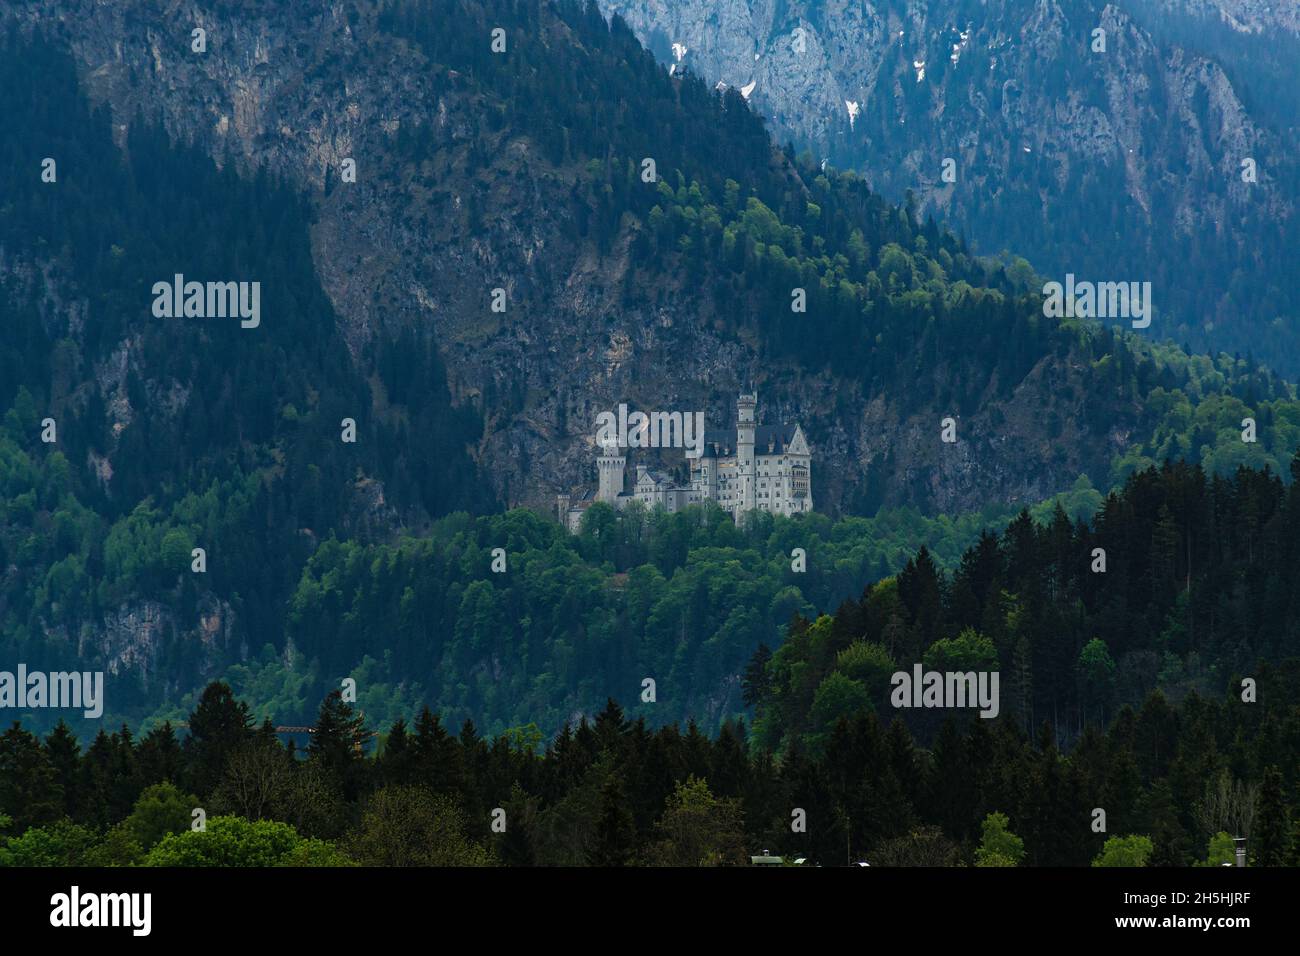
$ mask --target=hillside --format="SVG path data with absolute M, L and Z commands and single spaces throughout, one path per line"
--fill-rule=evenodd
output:
M 221 4 L 206 10 L 212 42 L 201 56 L 188 51 L 189 24 L 169 8 L 147 4 L 128 14 L 90 2 L 60 23 L 88 91 L 127 127 L 138 108 L 161 119 L 171 136 L 243 171 L 260 167 L 309 192 L 312 260 L 342 337 L 363 374 L 374 368 L 373 352 L 413 339 L 436 344 L 455 405 L 471 409 L 485 424 L 471 450 L 497 501 L 551 507 L 554 492 L 590 479 L 594 415 L 623 401 L 648 408 L 703 408 L 710 420 L 726 422 L 741 382 L 757 386 L 769 419 L 801 421 L 817 452 L 815 499 L 834 512 L 908 503 L 948 511 L 977 509 L 990 500 L 1036 502 L 1066 486 L 1082 471 L 1103 485 L 1112 459 L 1153 429 L 1142 404 L 1151 385 L 1180 383 L 1134 356 L 1117 354 L 1113 373 L 1095 367 L 1106 354 L 1124 352 L 1107 333 L 1086 343 L 1041 318 L 1037 280 L 974 260 L 958 241 L 880 201 L 857 180 L 825 176 L 773 149 L 736 92 L 720 97 L 701 81 L 670 79 L 619 25 L 610 31 L 589 8 L 444 4 L 348 5 L 346 15 L 290 16 L 284 6 Z M 961 441 L 947 449 L 935 440 L 941 417 L 959 419 Z M 490 52 L 489 22 L 504 24 L 513 41 L 504 55 Z M 10 19 L 29 23 L 43 8 L 36 2 L 13 6 Z M 358 183 L 338 182 L 342 159 L 358 159 Z M 807 289 L 808 312 L 791 312 L 791 288 Z M 638 174 L 646 157 L 656 160 L 657 182 L 644 183 Z M 497 288 L 505 291 L 506 312 L 490 309 Z
M 206 679 L 243 666 L 255 696 L 309 709 L 310 693 L 359 668 L 412 704 L 425 695 L 493 725 L 585 712 L 650 666 L 679 676 L 661 720 L 697 713 L 716 723 L 738 708 L 738 672 L 759 641 L 773 639 L 788 610 L 824 611 L 900 565 L 924 540 L 955 555 L 1013 504 L 1034 504 L 1070 487 L 1105 489 L 1151 463 L 1182 456 L 1224 475 L 1245 464 L 1283 473 L 1300 439 L 1300 412 L 1289 386 L 1248 361 L 1195 356 L 1099 325 L 1045 318 L 1033 275 L 976 258 L 939 225 L 882 201 L 856 176 L 825 172 L 776 148 L 739 94 L 666 74 L 621 23 L 606 24 L 594 7 L 449 3 L 365 3 L 302 17 L 285 5 L 219 3 L 199 9 L 208 46 L 191 50 L 191 12 L 167 5 L 75 4 L 39 30 L 44 1 L 7 6 L 0 158 L 8 181 L 0 243 L 0 308 L 16 333 L 0 345 L 2 645 L 6 657 L 109 670 L 116 717 L 175 706 Z M 767 415 L 804 422 L 816 455 L 814 496 L 832 516 L 888 509 L 875 524 L 817 518 L 795 540 L 838 535 L 835 571 L 797 596 L 779 594 L 793 541 L 782 531 L 780 553 L 760 549 L 757 590 L 720 595 L 705 560 L 641 632 L 646 645 L 561 673 L 575 647 L 615 648 L 627 620 L 621 598 L 584 603 L 592 618 L 524 600 L 498 607 L 482 565 L 464 567 L 468 518 L 522 503 L 549 510 L 555 490 L 590 478 L 594 414 L 625 400 L 648 408 L 701 407 L 723 419 L 742 381 L 759 388 Z M 260 323 L 154 315 L 152 286 L 173 276 L 261 283 Z M 595 592 L 610 585 L 604 555 L 583 553 L 542 518 L 508 515 L 475 527 L 471 553 L 543 549 L 560 569 L 582 554 Z M 938 441 L 943 416 L 957 420 L 958 442 Z M 504 24 L 506 53 L 491 52 L 491 24 Z M 1258 418 L 1259 442 L 1240 440 L 1245 416 Z M 690 563 L 676 543 L 664 579 Z M 807 312 L 790 311 L 791 289 L 806 289 Z M 522 613 L 532 605 L 554 616 L 547 628 Z M 39 177 L 45 156 L 58 159 L 53 183 Z M 506 312 L 491 311 L 493 288 L 505 290 Z M 517 545 L 508 536 L 516 520 L 532 529 Z M 57 440 L 42 442 L 45 418 L 56 420 Z M 351 575 L 358 590 L 339 593 L 332 582 Z M 357 182 L 343 176 L 343 159 L 357 160 Z
M 757 655 L 745 678 L 745 694 L 758 705 L 757 721 L 727 720 L 714 736 L 695 722 L 662 726 L 611 701 L 548 736 L 532 725 L 485 735 L 475 720 L 456 725 L 426 709 L 395 721 L 372 749 L 367 716 L 332 692 L 319 706 L 305 760 L 222 683 L 211 684 L 179 713 L 187 728 L 183 745 L 172 723 L 100 732 L 84 751 L 62 724 L 41 740 L 20 726 L 0 734 L 0 779 L 0 811 L 10 832 L 0 836 L 0 866 L 495 865 L 744 865 L 759 848 L 835 866 L 866 858 L 872 866 L 1221 866 L 1232 861 L 1234 834 L 1245 818 L 1251 866 L 1296 866 L 1295 792 L 1300 738 L 1296 644 L 1300 615 L 1295 577 L 1300 485 L 1283 488 L 1276 476 L 1244 470 L 1230 483 L 1177 465 L 1136 477 L 1087 524 L 1072 525 L 1063 513 L 1040 528 L 1024 516 L 967 550 L 954 574 L 940 573 L 925 549 L 898 574 L 818 620 L 797 620 L 784 647 Z M 880 699 L 891 668 L 916 655 L 929 667 L 999 667 L 1007 681 L 999 717 L 984 721 L 971 712 L 895 710 Z M 347 590 L 360 596 L 347 615 L 382 610 L 384 588 L 405 562 L 390 555 L 368 563 L 325 555 L 298 607 L 331 605 Z M 499 592 L 498 607 L 543 593 L 537 608 L 565 614 L 592 594 L 593 574 L 564 596 L 559 585 L 583 575 L 538 568 L 566 548 L 525 554 L 526 572 Z M 627 650 L 593 643 L 558 656 L 554 682 L 582 660 Z M 629 576 L 627 614 L 646 610 L 639 570 Z M 405 569 L 438 560 L 446 539 L 412 551 Z M 1112 562 L 1104 575 L 1087 569 L 1091 546 L 1105 546 Z M 515 540 L 546 533 L 513 514 L 509 529 Z M 191 806 L 211 811 L 204 833 L 190 829 Z M 674 563 L 661 549 L 662 518 L 650 547 L 657 563 Z M 1109 831 L 1086 825 L 1104 807 Z M 738 534 L 724 516 L 712 535 Z M 493 825 L 499 806 L 510 821 L 504 832 Z M 435 614 L 438 594 L 418 598 Z M 1248 675 L 1258 696 L 1242 693 Z
M 1287 281 L 1300 204 L 1296 159 L 1300 135 L 1300 23 L 1294 4 L 1243 0 L 956 0 L 871 0 L 867 3 L 670 0 L 601 0 L 602 10 L 622 15 L 665 65 L 747 92 L 749 105 L 770 121 L 776 139 L 863 175 L 875 190 L 896 203 L 912 192 L 922 215 L 933 214 L 970 240 L 977 252 L 1025 256 L 1036 269 L 1059 280 L 1068 272 L 1101 280 L 1147 279 L 1155 286 L 1157 334 L 1194 347 L 1248 354 L 1293 378 L 1300 370 L 1300 299 Z

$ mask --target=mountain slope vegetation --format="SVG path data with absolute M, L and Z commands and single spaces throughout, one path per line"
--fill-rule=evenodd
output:
M 395 716 L 425 701 L 496 728 L 534 720 L 550 729 L 657 673 L 665 683 L 662 722 L 698 713 L 715 726 L 741 708 L 739 673 L 759 642 L 776 642 L 789 611 L 815 615 L 899 568 L 923 542 L 954 557 L 1010 506 L 1113 483 L 1171 455 L 1229 475 L 1241 464 L 1285 474 L 1300 433 L 1292 387 L 1246 360 L 1195 356 L 1093 324 L 1045 319 L 1030 276 L 975 257 L 949 232 L 875 196 L 858 177 L 821 170 L 775 148 L 740 96 L 665 73 L 622 24 L 574 3 L 355 3 L 339 16 L 294 17 L 285 5 L 213 4 L 208 54 L 189 51 L 189 25 L 159 4 L 135 12 L 154 32 L 137 32 L 118 7 L 87 4 L 44 39 L 31 23 L 48 5 L 34 0 L 7 6 L 0 161 L 6 173 L 0 308 L 16 334 L 0 346 L 4 659 L 109 671 L 113 716 L 170 713 L 209 677 L 224 674 L 285 716 L 305 713 L 320 690 L 359 672 Z M 742 380 L 758 384 L 770 415 L 805 422 L 817 455 L 815 496 L 841 515 L 909 504 L 920 510 L 735 531 L 704 512 L 646 531 L 643 517 L 609 533 L 632 544 L 620 555 L 499 504 L 550 503 L 553 490 L 589 475 L 593 413 L 626 398 L 647 407 L 728 408 Z M 189 278 L 259 280 L 265 291 L 259 328 L 219 319 L 158 319 L 149 312 L 152 284 L 181 272 Z M 827 559 L 791 594 L 790 550 L 825 543 Z M 524 563 L 500 578 L 488 570 L 495 546 Z M 356 184 L 338 175 L 345 150 L 360 161 Z M 945 415 L 959 420 L 957 444 L 937 440 Z M 1240 440 L 1245 416 L 1258 418 L 1259 442 Z M 40 160 L 57 158 L 58 180 L 42 183 Z M 791 288 L 806 290 L 808 312 L 791 311 Z M 506 30 L 506 53 L 491 52 L 490 30 Z M 506 290 L 507 312 L 491 312 L 491 289 Z M 56 421 L 57 442 L 41 441 L 44 418 Z M 411 84 L 408 97 L 388 94 L 393 78 Z M 347 418 L 360 438 L 342 441 Z

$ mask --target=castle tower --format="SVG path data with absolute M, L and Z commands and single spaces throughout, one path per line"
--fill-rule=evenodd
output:
M 597 500 L 616 506 L 618 496 L 624 491 L 624 474 L 626 463 L 626 458 L 613 443 L 608 443 L 597 460 L 599 479 Z
M 717 496 L 717 475 L 716 460 L 710 447 L 695 461 L 691 463 L 692 473 L 692 479 L 699 496 L 699 500 L 715 500 Z
M 738 399 L 736 463 L 738 482 L 735 516 L 738 522 L 743 511 L 752 510 L 756 504 L 756 484 L 754 450 L 756 393 L 742 393 Z

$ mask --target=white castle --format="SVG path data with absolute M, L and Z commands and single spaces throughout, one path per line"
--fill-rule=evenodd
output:
M 689 458 L 690 484 L 677 486 L 667 474 L 639 464 L 636 468 L 636 479 L 631 490 L 625 490 L 626 457 L 620 448 L 609 444 L 597 458 L 599 481 L 593 496 L 589 488 L 575 500 L 568 494 L 557 495 L 558 516 L 571 532 L 577 532 L 587 508 L 599 501 L 621 511 L 632 501 L 639 501 L 649 509 L 662 507 L 671 513 L 705 500 L 714 501 L 739 523 L 743 513 L 756 510 L 788 515 L 812 511 L 810 472 L 812 454 L 799 424 L 755 425 L 756 394 L 740 394 L 737 403 L 737 428 L 705 432 L 699 457 Z

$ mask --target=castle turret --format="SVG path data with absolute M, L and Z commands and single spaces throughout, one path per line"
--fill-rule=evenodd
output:
M 756 393 L 742 393 L 738 399 L 736 464 L 737 468 L 737 489 L 735 517 L 739 523 L 741 511 L 753 510 L 756 503 L 756 486 L 754 448 Z
M 606 445 L 602 453 L 597 459 L 599 478 L 597 499 L 615 506 L 618 496 L 624 492 L 624 474 L 627 458 L 611 443 Z

